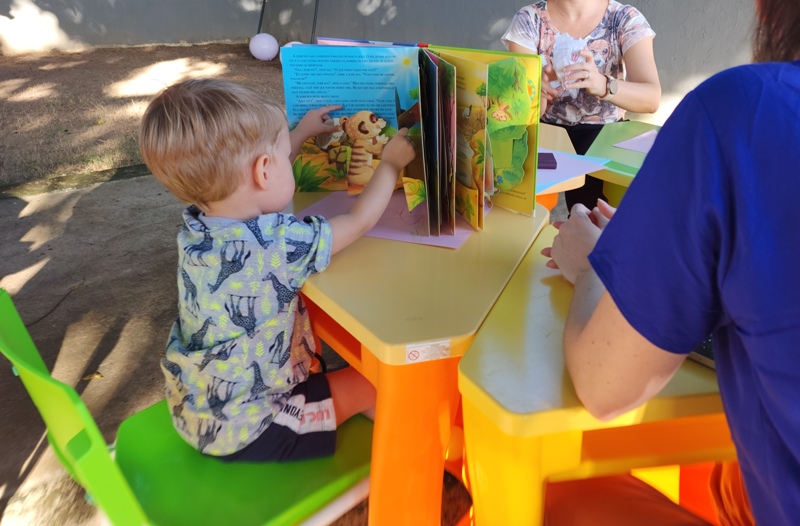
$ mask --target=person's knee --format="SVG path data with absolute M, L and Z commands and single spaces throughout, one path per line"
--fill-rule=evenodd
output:
M 376 388 L 354 368 L 350 367 L 327 375 L 335 410 L 337 415 L 337 425 L 357 414 L 372 412 L 373 418 L 376 399 Z

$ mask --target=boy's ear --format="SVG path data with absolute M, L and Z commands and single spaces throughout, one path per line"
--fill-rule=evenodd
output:
M 256 187 L 265 190 L 267 189 L 269 176 L 269 170 L 271 167 L 270 162 L 270 158 L 268 154 L 263 154 L 258 156 L 253 163 L 251 176 Z

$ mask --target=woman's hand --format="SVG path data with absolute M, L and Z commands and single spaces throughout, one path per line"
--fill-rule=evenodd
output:
M 578 54 L 585 59 L 585 62 L 575 63 L 565 67 L 563 70 L 566 79 L 565 84 L 565 89 L 574 89 L 572 88 L 584 89 L 590 94 L 596 97 L 601 98 L 607 94 L 607 79 L 605 75 L 599 72 L 594 61 L 594 56 L 589 50 L 585 49 Z
M 602 230 L 604 230 L 615 213 L 617 209 L 608 204 L 607 202 L 601 199 L 598 199 L 596 208 L 594 207 L 590 216 L 594 224 Z
M 546 263 L 549 268 L 559 269 L 567 280 L 574 284 L 579 275 L 591 269 L 588 258 L 601 234 L 617 210 L 603 201 L 598 199 L 598 206 L 590 211 L 581 204 L 576 204 L 573 208 L 569 219 L 565 222 L 559 221 L 552 223 L 559 231 L 553 242 L 553 246 L 544 248 L 541 253 L 545 256 L 552 259 Z

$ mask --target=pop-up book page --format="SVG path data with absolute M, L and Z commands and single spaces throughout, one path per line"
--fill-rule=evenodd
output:
M 341 109 L 329 113 L 335 131 L 311 137 L 303 144 L 293 166 L 297 191 L 346 190 L 353 195 L 361 192 L 380 163 L 384 147 L 400 128 L 406 127 L 417 151 L 416 159 L 403 170 L 401 184 L 404 189 L 407 210 L 426 220 L 419 222 L 414 236 L 453 236 L 465 224 L 482 231 L 486 206 L 496 205 L 526 215 L 533 215 L 536 185 L 539 93 L 541 62 L 537 55 L 436 46 L 420 47 L 373 42 L 353 42 L 342 39 L 334 45 L 293 45 L 282 49 L 284 92 L 290 127 L 295 127 L 308 110 L 330 105 L 342 105 Z
M 455 249 L 459 248 L 475 232 L 461 217 L 456 218 L 457 226 L 453 235 L 441 236 L 432 236 L 427 234 L 427 220 L 425 207 L 417 207 L 409 212 L 405 199 L 404 193 L 398 190 L 393 193 L 386 210 L 376 225 L 364 235 L 371 237 Z M 299 218 L 311 216 L 333 217 L 347 212 L 352 206 L 357 196 L 352 196 L 344 192 L 331 192 L 330 194 L 295 214 Z
M 297 191 L 338 190 L 346 189 L 351 193 L 359 193 L 370 179 L 381 158 L 383 148 L 399 129 L 398 120 L 402 114 L 414 114 L 413 107 L 419 104 L 419 80 L 418 51 L 417 47 L 343 46 L 300 45 L 283 48 L 281 54 L 287 115 L 290 128 L 294 128 L 309 110 L 328 105 L 342 105 L 341 109 L 329 113 L 337 132 L 310 137 L 302 146 L 294 167 Z M 406 176 L 422 180 L 422 162 L 418 161 L 407 167 Z M 413 122 L 409 128 L 409 135 L 419 148 L 421 144 L 420 122 Z

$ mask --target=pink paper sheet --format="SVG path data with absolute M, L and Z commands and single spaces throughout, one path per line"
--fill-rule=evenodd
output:
M 392 195 L 388 207 L 374 228 L 367 232 L 366 236 L 454 249 L 459 248 L 474 231 L 470 225 L 459 216 L 456 217 L 456 235 L 427 236 L 420 233 L 425 231 L 425 215 L 424 204 L 417 207 L 412 212 L 408 211 L 405 196 L 402 190 L 396 190 Z M 311 215 L 318 215 L 328 218 L 347 212 L 352 206 L 357 196 L 349 196 L 345 191 L 335 191 L 308 207 L 295 214 L 299 219 Z

